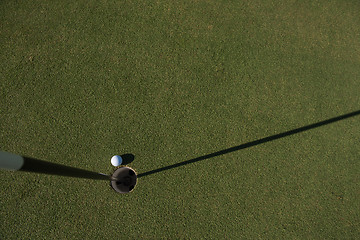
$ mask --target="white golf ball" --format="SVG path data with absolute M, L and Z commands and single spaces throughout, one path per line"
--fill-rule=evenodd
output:
M 111 164 L 114 166 L 118 166 L 122 164 L 122 157 L 118 155 L 114 155 L 111 159 Z

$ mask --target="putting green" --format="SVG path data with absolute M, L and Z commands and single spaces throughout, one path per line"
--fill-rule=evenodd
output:
M 129 166 L 140 175 L 135 189 L 129 194 L 117 194 L 108 182 L 17 172 L 0 171 L 0 239 L 94 239 L 98 238 L 117 239 L 255 239 L 259 238 L 276 239 L 355 239 L 360 237 L 359 217 L 360 115 L 245 148 L 207 158 L 211 154 L 359 110 L 360 94 L 360 22 L 358 1 L 221 1 L 157 1 L 87 0 L 54 2 L 46 0 L 13 1 L 2 0 L 0 7 L 0 150 L 103 173 L 110 174 L 114 171 L 109 159 L 116 154 L 132 154 L 136 157 Z

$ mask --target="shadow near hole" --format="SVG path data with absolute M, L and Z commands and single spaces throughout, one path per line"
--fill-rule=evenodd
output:
M 246 143 L 226 149 L 222 150 L 202 156 L 192 159 L 174 164 L 142 173 L 137 176 L 139 178 L 153 174 L 168 170 L 179 167 L 189 164 L 212 158 L 218 156 L 254 146 L 272 141 L 285 137 L 306 131 L 322 126 L 342 120 L 355 116 L 360 114 L 360 110 L 353 112 L 336 117 L 308 125 L 291 130 L 281 133 L 270 136 Z
M 132 154 L 123 154 L 122 156 L 121 154 L 122 160 L 123 160 L 122 165 L 127 165 L 133 162 L 135 158 L 136 157 Z

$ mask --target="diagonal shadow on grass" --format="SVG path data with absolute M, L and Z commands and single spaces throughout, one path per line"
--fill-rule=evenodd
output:
M 202 156 L 182 162 L 156 169 L 146 172 L 138 174 L 138 178 L 161 172 L 167 170 L 204 160 L 218 156 L 236 151 L 254 146 L 265 143 L 285 137 L 299 133 L 319 127 L 355 116 L 360 114 L 360 110 L 358 110 L 347 114 L 332 118 L 312 124 L 291 130 L 263 138 L 250 142 L 219 151 Z

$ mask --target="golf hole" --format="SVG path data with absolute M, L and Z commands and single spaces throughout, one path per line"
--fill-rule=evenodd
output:
M 118 180 L 111 180 L 111 185 L 114 190 L 119 193 L 127 193 L 131 192 L 134 188 L 137 182 L 137 176 L 134 170 L 128 167 L 121 167 L 117 169 L 113 173 L 112 177 Z

